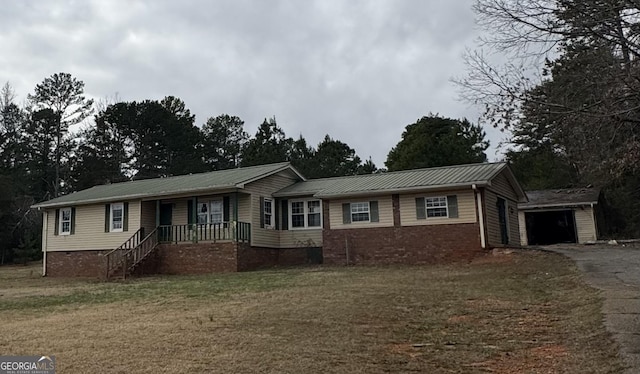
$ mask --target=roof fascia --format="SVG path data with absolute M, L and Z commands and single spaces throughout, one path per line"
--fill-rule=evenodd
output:
M 430 186 L 420 186 L 405 188 L 384 189 L 378 190 L 364 191 L 345 193 L 323 194 L 322 191 L 312 195 L 315 197 L 328 199 L 335 198 L 346 198 L 357 197 L 372 196 L 386 194 L 413 193 L 424 191 L 426 192 L 439 191 L 458 189 L 471 188 L 474 184 L 479 187 L 485 187 L 488 185 L 488 181 L 478 181 L 476 182 L 468 182 L 464 183 Z
M 567 204 L 560 204 L 562 203 L 554 204 L 545 204 L 531 205 L 525 204 L 521 206 L 518 206 L 518 209 L 523 211 L 527 210 L 531 210 L 551 208 L 574 208 L 595 205 L 597 205 L 597 200 L 592 202 L 583 202 Z
M 74 206 L 123 201 L 138 200 L 153 200 L 156 198 L 167 198 L 165 197 L 179 198 L 191 195 L 195 193 L 201 195 L 205 192 L 220 193 L 229 192 L 233 192 L 238 189 L 234 186 L 222 186 L 224 187 L 212 188 L 205 188 L 182 190 L 164 193 L 148 194 L 123 195 L 115 197 L 88 199 L 63 202 L 49 203 L 45 202 L 32 205 L 31 208 L 41 209 Z

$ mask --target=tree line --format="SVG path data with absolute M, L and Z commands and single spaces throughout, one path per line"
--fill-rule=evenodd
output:
M 468 74 L 457 81 L 466 100 L 485 106 L 484 121 L 513 133 L 507 154 L 521 183 L 528 189 L 595 186 L 603 190 L 606 227 L 601 227 L 606 236 L 640 237 L 640 2 L 633 0 L 476 0 L 474 8 L 480 23 L 488 32 L 482 42 L 483 48 L 466 55 Z M 487 57 L 495 52 L 509 55 L 509 62 L 500 65 L 491 63 Z
M 158 100 L 95 102 L 84 95 L 84 82 L 67 73 L 56 73 L 39 83 L 23 105 L 16 104 L 16 95 L 8 82 L 0 91 L 0 207 L 0 264 L 36 259 L 40 257 L 41 215 L 30 208 L 31 204 L 97 185 L 132 180 L 180 175 L 271 163 L 289 161 L 307 178 L 318 178 L 383 172 L 387 169 L 378 169 L 371 159 L 362 160 L 349 145 L 328 135 L 315 147 L 308 144 L 302 135 L 295 139 L 287 136 L 274 117 L 264 119 L 253 136 L 246 132 L 244 120 L 228 114 L 211 117 L 198 127 L 194 116 L 181 99 L 171 96 Z M 400 142 L 389 153 L 386 163 L 388 171 L 453 164 L 486 161 L 484 133 L 479 126 L 464 120 L 449 119 L 430 114 L 407 126 Z

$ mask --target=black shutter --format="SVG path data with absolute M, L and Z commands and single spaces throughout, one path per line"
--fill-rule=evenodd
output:
M 343 224 L 350 224 L 351 222 L 351 210 L 350 203 L 343 203 L 342 206 L 343 220 Z
M 187 208 L 188 214 L 187 212 L 188 218 L 188 225 L 190 225 L 194 224 L 194 201 L 193 199 L 189 199 L 187 202 Z M 188 228 L 191 229 L 191 227 Z
M 259 198 L 259 202 L 260 208 L 259 206 L 260 218 L 260 228 L 264 228 L 265 227 L 264 216 L 264 198 L 262 197 Z
M 416 218 L 419 219 L 426 219 L 426 213 L 425 200 L 423 197 L 419 197 L 415 199 L 416 205 Z
M 281 201 L 281 205 L 282 225 L 282 230 L 288 230 L 288 199 L 287 201 L 286 199 Z
M 459 218 L 458 211 L 457 195 L 450 195 L 448 196 L 447 197 L 447 204 L 448 208 L 449 218 Z
M 280 226 L 280 219 L 281 221 L 280 212 L 280 207 L 279 200 L 274 200 L 273 202 L 274 218 L 273 218 L 275 221 L 275 229 L 278 230 L 279 230 Z
M 227 222 L 231 221 L 230 216 L 230 210 L 231 206 L 230 201 L 230 197 L 228 196 L 224 196 L 223 199 L 223 221 L 226 222 Z
M 75 233 L 75 229 L 76 221 L 75 216 L 76 218 L 76 208 L 74 207 L 71 208 L 71 212 L 70 235 L 76 234 Z
M 55 216 L 54 221 L 55 219 L 54 235 L 59 235 L 60 214 L 60 209 L 56 209 L 55 212 Z
M 378 201 L 371 201 L 369 202 L 370 214 L 370 222 L 379 222 L 379 218 Z
M 105 204 L 105 232 L 110 232 L 110 204 Z
M 124 202 L 123 205 L 123 230 L 124 232 L 128 231 L 128 218 L 129 208 L 129 204 L 128 202 Z

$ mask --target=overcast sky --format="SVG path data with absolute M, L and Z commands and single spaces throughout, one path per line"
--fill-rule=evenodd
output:
M 378 167 L 384 167 L 387 153 L 400 139 L 405 126 L 432 112 L 448 117 L 477 121 L 480 110 L 458 100 L 457 88 L 449 80 L 465 74 L 461 56 L 466 48 L 473 48 L 478 34 L 471 8 L 473 0 L 400 0 L 372 1 L 338 0 L 300 1 L 255 0 L 205 1 L 174 0 L 120 1 L 24 1 L 3 1 L 0 22 L 0 83 L 11 82 L 21 102 L 45 78 L 57 72 L 67 72 L 84 81 L 87 96 L 99 99 L 116 95 L 123 101 L 158 99 L 171 95 L 181 98 L 196 117 L 199 126 L 208 118 L 225 113 L 245 120 L 245 130 L 253 135 L 264 118 L 274 116 L 287 135 L 296 138 L 301 134 L 314 146 L 327 134 L 348 144 L 364 159 L 371 156 Z M 486 129 L 492 144 L 489 154 L 491 161 L 499 157 L 494 148 L 503 136 L 493 129 Z

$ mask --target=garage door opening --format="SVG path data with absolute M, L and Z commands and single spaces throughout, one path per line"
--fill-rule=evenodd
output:
M 531 245 L 546 245 L 560 243 L 577 243 L 577 238 L 575 226 L 574 212 L 571 210 L 562 210 L 560 211 L 530 212 L 525 212 L 525 216 L 528 242 Z

